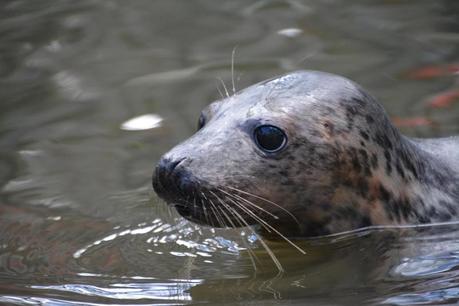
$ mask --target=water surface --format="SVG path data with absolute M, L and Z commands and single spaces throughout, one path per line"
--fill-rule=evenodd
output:
M 200 227 L 183 220 L 156 197 L 151 188 L 152 170 L 159 157 L 170 148 L 193 133 L 200 110 L 224 91 L 219 78 L 231 88 L 231 55 L 235 47 L 235 81 L 238 89 L 278 74 L 299 69 L 316 69 L 344 75 L 359 82 L 378 98 L 406 135 L 421 137 L 459 134 L 459 102 L 435 104 L 435 97 L 458 89 L 457 76 L 453 72 L 459 56 L 459 7 L 457 1 L 388 1 L 273 1 L 120 1 L 14 1 L 0 3 L 0 303 L 28 305 L 43 304 L 176 304 L 199 303 L 235 305 L 374 305 L 453 304 L 459 302 L 459 227 L 455 225 L 429 227 L 422 230 L 372 230 L 297 243 L 307 252 L 304 256 L 285 242 L 268 242 L 286 272 L 281 274 L 250 229 L 213 229 Z

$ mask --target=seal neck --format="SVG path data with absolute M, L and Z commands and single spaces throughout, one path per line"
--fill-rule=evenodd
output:
M 387 126 L 385 135 L 376 131 L 373 138 L 369 138 L 366 147 L 355 147 L 343 141 L 337 147 L 338 159 L 329 189 L 325 189 L 320 193 L 330 195 L 325 197 L 310 198 L 305 206 L 312 208 L 304 212 L 304 220 L 308 220 L 308 224 L 304 223 L 303 236 L 331 234 L 374 225 L 397 225 L 442 222 L 446 222 L 458 218 L 459 188 L 459 174 L 448 167 L 446 162 L 437 156 L 432 151 L 426 150 L 416 141 L 402 135 L 392 126 Z
M 370 200 L 377 203 L 384 209 L 387 220 L 383 221 L 393 224 L 404 224 L 446 222 L 451 220 L 458 215 L 457 207 L 459 202 L 459 181 L 458 174 L 448 167 L 444 161 L 434 154 L 424 149 L 420 143 L 400 134 L 396 130 L 397 142 L 390 148 L 385 148 L 383 152 L 385 162 L 383 176 L 378 171 L 374 179 L 380 178 L 378 188 Z

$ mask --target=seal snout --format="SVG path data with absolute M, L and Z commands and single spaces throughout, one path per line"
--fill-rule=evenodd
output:
M 188 158 L 182 158 L 174 159 L 166 157 L 162 157 L 155 169 L 153 176 L 153 187 L 156 193 L 168 203 L 174 203 L 192 193 L 195 184 L 194 184 L 190 174 L 184 166 Z

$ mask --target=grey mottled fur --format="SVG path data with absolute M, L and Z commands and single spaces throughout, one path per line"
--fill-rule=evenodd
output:
M 310 71 L 298 71 L 251 86 L 225 99 L 212 103 L 203 112 L 204 127 L 191 137 L 164 155 L 155 171 L 152 184 L 159 195 L 176 206 L 185 217 L 197 222 L 213 225 L 229 225 L 208 211 L 212 208 L 225 211 L 237 226 L 237 218 L 227 206 L 238 212 L 250 224 L 259 223 L 247 210 L 236 208 L 223 191 L 233 187 L 256 196 L 238 193 L 259 207 L 243 205 L 288 236 L 317 236 L 374 225 L 440 222 L 458 219 L 459 207 L 459 137 L 435 139 L 412 139 L 401 135 L 390 122 L 382 106 L 359 86 L 346 78 L 322 72 Z M 253 142 L 253 129 L 261 124 L 272 124 L 284 130 L 288 137 L 286 149 L 277 154 L 265 154 Z M 262 211 L 267 210 L 279 218 L 272 218 Z M 260 198 L 266 199 L 280 205 L 282 209 Z M 294 215 L 299 222 L 295 222 L 285 210 Z

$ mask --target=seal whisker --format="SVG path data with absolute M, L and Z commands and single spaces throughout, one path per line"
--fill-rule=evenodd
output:
M 194 194 L 193 199 L 193 214 L 196 214 L 197 208 L 196 201 L 196 197 Z
M 244 191 L 234 187 L 229 186 L 225 188 L 227 188 L 246 195 L 251 196 L 258 199 L 270 204 L 271 204 L 287 213 L 289 216 L 293 218 L 296 223 L 300 226 L 301 226 L 300 222 L 299 221 L 290 211 L 276 203 L 260 196 L 256 195 L 246 191 Z
M 273 83 L 274 81 L 274 85 L 273 85 L 265 96 L 265 100 L 268 101 L 269 101 L 270 98 L 272 93 L 283 83 L 279 81 L 281 80 L 272 80 Z
M 207 224 L 212 224 L 208 221 L 210 221 L 206 206 L 207 205 L 202 205 L 202 201 L 201 200 L 201 205 L 203 209 L 205 220 L 206 218 Z M 202 192 L 200 192 L 200 193 L 205 200 L 208 201 L 208 200 L 204 193 Z
M 213 207 L 213 211 L 216 218 L 219 226 L 222 227 L 228 227 L 223 218 L 221 214 L 221 212 L 218 208 L 213 202 L 210 198 L 209 200 L 208 200 L 211 206 L 212 209 Z
M 215 218 L 217 222 L 217 226 L 222 227 L 227 227 L 227 225 L 224 221 L 222 216 L 218 208 L 212 200 L 206 196 L 204 192 L 201 191 L 200 193 L 205 200 L 206 200 L 206 202 L 210 204 L 210 208 L 212 211 L 213 215 Z M 203 206 L 205 206 L 204 204 Z
M 235 84 L 234 73 L 234 66 L 235 54 L 237 47 L 238 46 L 235 46 L 232 51 L 231 64 L 231 70 L 232 84 L 233 96 L 236 92 Z
M 271 232 L 270 228 L 266 226 L 267 222 L 264 220 L 259 216 L 258 216 L 252 211 L 248 208 L 243 205 L 242 202 L 240 202 L 236 201 L 238 200 L 232 199 L 228 197 L 228 198 L 233 204 L 251 217 L 256 221 L 258 221 L 263 228 L 268 232 Z
M 241 200 L 265 213 L 269 215 L 275 219 L 279 219 L 279 217 L 268 211 L 250 201 L 238 195 L 234 195 L 226 192 L 225 191 L 220 189 L 220 191 L 226 194 L 227 196 L 232 197 L 236 199 Z
M 235 217 L 236 222 L 238 222 L 240 227 L 244 227 L 245 226 L 239 219 L 242 217 L 239 215 L 224 201 L 215 193 L 209 190 L 209 191 L 228 211 L 230 213 Z M 256 272 L 257 268 L 255 260 L 258 261 L 258 259 L 256 255 L 255 255 L 250 247 L 245 240 L 242 240 L 242 241 L 248 252 L 253 267 Z M 231 225 L 235 228 L 237 227 L 231 219 L 224 210 L 225 209 L 221 209 L 222 214 L 223 214 Z M 254 230 L 250 228 L 250 230 L 252 230 L 253 231 Z
M 213 217 L 214 216 L 216 220 L 218 228 L 219 227 L 223 227 L 223 226 L 220 221 L 218 217 L 217 216 L 215 209 L 212 204 L 211 204 L 209 208 L 210 210 L 210 217 Z M 209 224 L 214 227 L 215 225 L 212 223 Z
M 236 206 L 255 220 L 260 223 L 261 226 L 269 233 L 273 231 L 278 234 L 283 238 L 285 239 L 282 234 L 281 234 L 274 228 L 265 220 L 259 216 L 257 215 L 251 210 L 247 207 L 246 208 L 243 204 L 239 199 L 235 198 L 228 197 L 229 202 L 230 201 Z
M 226 207 L 221 207 L 221 208 L 214 203 L 210 198 L 209 201 L 215 206 L 218 211 L 222 219 L 225 226 L 226 227 L 228 227 L 228 223 L 232 226 L 231 227 L 235 228 L 237 227 L 231 219 L 227 214 L 224 209 Z M 211 190 L 208 190 L 208 192 L 214 196 L 219 202 L 225 206 L 226 203 L 222 202 L 221 198 Z M 224 220 L 223 220 L 223 216 L 228 222 L 227 224 Z
M 223 79 L 220 78 L 220 77 L 216 78 L 220 81 L 225 91 L 226 97 L 229 98 L 230 98 L 230 96 L 227 88 L 225 83 L 224 83 Z
M 266 229 L 267 228 L 271 230 L 278 235 L 287 242 L 299 251 L 304 255 L 306 252 L 280 232 L 264 220 L 262 219 L 258 216 L 254 214 L 251 210 L 244 206 L 240 203 L 233 201 L 234 204 L 254 218 L 255 220 L 259 221 L 262 226 Z
M 274 263 L 279 271 L 279 273 L 281 273 L 285 272 L 285 271 L 280 262 L 271 249 L 262 238 L 262 237 L 254 232 L 254 234 L 259 240 L 262 245 L 268 253 Z
M 266 243 L 250 226 L 247 222 L 235 209 L 230 207 L 230 211 L 232 211 L 246 227 L 248 227 L 251 231 L 257 238 L 260 242 L 264 249 L 265 249 L 277 268 L 279 272 L 279 273 L 283 273 L 285 271 L 282 266 L 280 262 L 275 255 L 273 251 L 269 247 Z M 236 204 L 237 203 L 230 199 L 229 200 Z
M 221 97 L 221 99 L 225 99 L 225 98 L 221 90 L 220 91 L 219 83 L 217 83 L 216 86 L 216 88 L 219 93 Z
M 258 270 L 256 263 L 256 262 L 260 262 L 258 258 L 247 241 L 243 239 L 243 243 L 247 250 L 253 267 L 255 272 Z M 255 236 L 257 236 L 254 230 L 249 226 L 248 227 L 246 222 L 244 225 L 244 220 L 234 209 L 229 206 L 225 208 L 227 208 L 229 212 L 233 215 L 241 227 L 245 227 L 249 229 Z
M 224 207 L 228 209 L 227 204 L 223 201 L 222 200 L 217 194 L 210 190 L 209 189 L 209 193 L 211 193 Z M 225 212 L 222 207 L 221 212 L 226 218 L 231 225 L 231 226 L 235 228 L 237 227 L 231 219 Z M 213 202 L 212 203 L 213 205 Z

